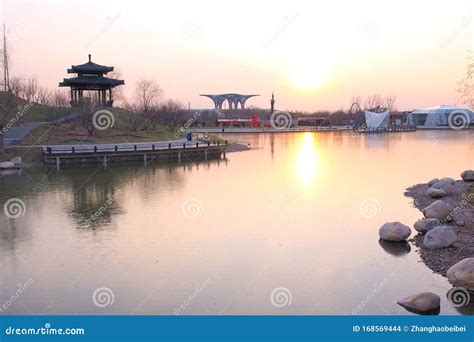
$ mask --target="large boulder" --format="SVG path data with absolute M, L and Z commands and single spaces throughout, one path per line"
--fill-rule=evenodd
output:
M 446 196 L 446 192 L 442 189 L 432 187 L 427 190 L 427 195 L 432 198 L 441 198 L 445 196 Z
M 466 182 L 474 182 L 474 170 L 467 170 L 461 173 L 461 178 Z
M 436 218 L 426 218 L 424 219 L 418 220 L 414 225 L 414 229 L 420 233 L 424 234 L 436 227 L 441 226 L 442 224 L 440 220 Z
M 423 243 L 423 247 L 429 249 L 439 249 L 448 247 L 452 245 L 457 239 L 457 235 L 451 227 L 443 226 L 439 226 L 434 228 L 427 232 L 424 238 Z
M 440 181 L 439 180 L 438 178 L 435 178 L 431 180 L 428 182 L 428 184 L 430 187 L 436 183 Z
M 423 292 L 402 299 L 396 302 L 409 311 L 414 313 L 421 314 L 435 314 L 439 313 L 440 305 L 440 297 L 434 293 L 428 292 Z
M 379 235 L 382 240 L 396 242 L 405 241 L 409 237 L 411 233 L 411 229 L 407 226 L 399 222 L 388 222 L 381 226 L 379 230 Z
M 447 194 L 451 193 L 454 189 L 455 185 L 455 183 L 454 179 L 450 178 L 442 178 L 442 179 L 432 185 L 431 188 L 435 188 L 443 190 Z
M 474 258 L 467 258 L 460 261 L 448 269 L 447 274 L 448 281 L 455 287 L 464 287 L 470 289 L 474 289 Z
M 422 210 L 423 213 L 426 218 L 436 218 L 440 220 L 444 220 L 449 217 L 453 209 L 452 208 L 448 203 L 441 200 L 437 200 Z

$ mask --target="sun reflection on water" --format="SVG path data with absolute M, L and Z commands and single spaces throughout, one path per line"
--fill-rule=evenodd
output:
M 316 177 L 318 169 L 319 162 L 318 153 L 315 146 L 314 134 L 306 132 L 308 133 L 304 133 L 299 146 L 296 158 L 295 168 L 301 184 L 304 190 L 308 190 L 314 181 Z

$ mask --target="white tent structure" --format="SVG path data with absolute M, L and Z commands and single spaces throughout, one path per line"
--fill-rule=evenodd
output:
M 383 112 L 375 112 L 365 111 L 365 115 L 366 123 L 368 129 L 373 129 L 388 128 L 389 126 L 390 112 L 387 110 Z
M 439 106 L 423 109 L 416 110 L 408 114 L 407 121 L 408 125 L 414 125 L 418 127 L 434 127 L 445 126 L 465 128 L 470 124 L 474 126 L 474 112 L 467 108 L 463 107 L 441 105 Z

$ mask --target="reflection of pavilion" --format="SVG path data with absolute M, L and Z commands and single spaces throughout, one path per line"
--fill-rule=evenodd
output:
M 220 94 L 216 95 L 204 94 L 199 95 L 204 96 L 210 98 L 214 103 L 216 109 L 222 109 L 224 103 L 227 101 L 229 109 L 238 109 L 238 105 L 240 104 L 241 109 L 245 109 L 245 103 L 249 98 L 254 97 L 260 95 L 244 95 L 232 93 L 226 94 Z
M 107 73 L 112 72 L 115 68 L 96 64 L 91 61 L 91 56 L 89 53 L 89 62 L 79 65 L 74 65 L 66 71 L 70 74 L 73 73 L 77 74 L 77 77 L 68 78 L 63 80 L 59 85 L 61 87 L 70 87 L 71 99 L 70 103 L 72 107 L 82 104 L 84 91 L 92 91 L 96 92 L 96 101 L 99 106 L 107 106 L 111 107 L 113 104 L 113 100 L 112 89 L 117 86 L 124 84 L 125 81 L 106 77 Z

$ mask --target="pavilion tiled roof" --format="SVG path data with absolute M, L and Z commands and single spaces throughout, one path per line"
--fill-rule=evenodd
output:
M 66 69 L 68 73 L 89 74 L 105 74 L 114 70 L 114 68 L 97 64 L 91 61 L 91 56 L 89 53 L 89 61 L 86 63 L 79 65 L 72 65 L 70 69 Z
M 114 87 L 125 84 L 123 80 L 119 80 L 97 75 L 85 75 L 71 78 L 63 79 L 63 82 L 59 83 L 59 86 L 85 86 L 89 88 L 112 87 Z

